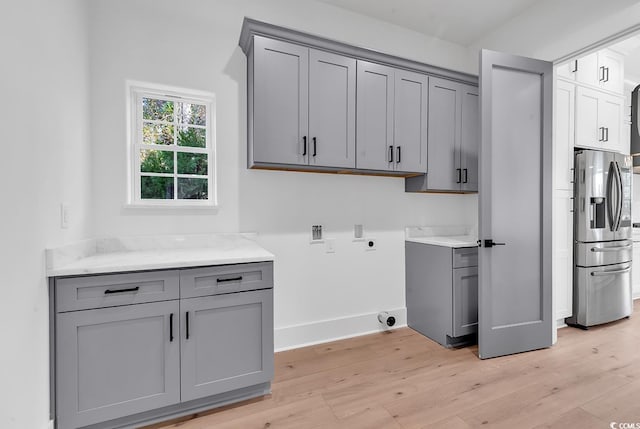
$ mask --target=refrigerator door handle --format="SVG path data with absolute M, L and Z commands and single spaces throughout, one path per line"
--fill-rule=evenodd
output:
M 617 198 L 618 206 L 617 220 L 616 227 L 616 232 L 620 229 L 623 207 L 623 201 L 624 199 L 623 194 L 624 190 L 622 180 L 621 171 L 618 162 L 615 162 L 616 168 L 616 177 L 618 188 L 618 200 Z
M 615 231 L 617 218 L 617 208 L 614 215 L 614 209 L 612 204 L 613 184 L 616 175 L 614 161 L 610 162 L 607 178 L 606 196 L 607 212 L 608 217 L 610 226 L 609 227 L 611 231 Z
M 628 267 L 623 269 L 606 271 L 595 271 L 591 272 L 591 276 L 596 276 L 596 277 L 600 276 L 604 276 L 622 274 L 629 272 L 630 272 L 631 268 L 630 266 Z

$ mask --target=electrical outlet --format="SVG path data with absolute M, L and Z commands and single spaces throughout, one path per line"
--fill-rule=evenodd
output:
M 60 214 L 61 228 L 64 229 L 68 229 L 70 220 L 70 208 L 69 204 L 65 203 L 62 203 L 60 207 Z
M 365 240 L 365 250 L 369 251 L 373 251 L 377 249 L 377 246 L 376 239 L 375 239 L 370 238 Z
M 335 253 L 335 238 L 328 238 L 324 240 L 325 242 L 325 249 L 326 253 Z

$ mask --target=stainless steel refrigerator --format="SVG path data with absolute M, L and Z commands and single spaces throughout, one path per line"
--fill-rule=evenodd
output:
M 632 312 L 632 233 L 631 210 L 632 180 L 632 160 L 630 156 L 609 152 L 593 150 L 579 150 L 575 152 L 574 217 L 574 269 L 573 292 L 573 315 L 565 320 L 567 324 L 584 328 L 628 317 Z

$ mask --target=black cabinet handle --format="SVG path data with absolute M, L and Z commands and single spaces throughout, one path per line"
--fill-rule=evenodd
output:
M 313 152 L 312 156 L 315 157 L 317 154 L 317 142 L 316 137 L 313 137 Z
M 603 127 L 599 127 L 600 137 L 599 136 L 599 141 L 604 141 L 605 128 Z
M 218 278 L 217 281 L 216 279 L 217 283 L 231 282 L 236 281 L 242 281 L 243 277 L 241 276 L 237 276 L 239 277 L 227 278 L 222 279 Z
M 608 142 L 609 140 L 609 128 L 607 127 L 603 128 L 605 129 L 605 139 L 604 141 Z
M 603 66 L 602 65 L 599 69 L 600 72 L 599 81 L 603 82 L 604 80 L 605 82 L 605 67 Z
M 606 76 L 604 82 L 608 82 L 609 80 L 609 67 L 606 67 L 605 70 Z
M 397 146 L 397 156 L 396 163 L 400 163 L 401 161 L 401 146 Z
M 393 162 L 393 146 L 389 146 L 389 156 L 388 161 L 389 163 Z
M 461 170 L 459 167 L 457 170 L 456 168 L 457 176 L 457 182 L 455 183 L 461 183 Z
M 188 310 L 185 314 L 186 320 L 186 339 L 188 340 L 190 335 L 189 332 L 189 314 Z
M 578 60 L 576 60 L 578 59 L 574 60 L 574 66 L 572 70 L 570 71 L 576 73 L 578 69 Z
M 123 289 L 114 290 L 108 289 L 104 291 L 104 294 L 114 294 L 119 293 L 136 292 L 139 290 L 139 286 L 137 286 L 135 287 Z
M 307 154 L 307 136 L 303 136 L 303 154 L 301 155 L 306 156 Z
M 468 170 L 469 169 L 465 168 L 463 170 L 464 180 L 463 178 L 463 183 L 468 183 Z
M 173 325 L 173 321 L 174 315 L 172 312 L 170 315 L 170 339 L 169 337 L 170 342 L 173 342 L 174 336 Z

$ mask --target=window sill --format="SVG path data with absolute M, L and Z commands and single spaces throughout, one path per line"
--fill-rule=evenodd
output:
M 191 205 L 187 204 L 183 205 L 171 205 L 149 204 L 133 204 L 127 203 L 122 206 L 123 213 L 166 214 L 208 214 L 217 214 L 221 207 L 218 205 Z

